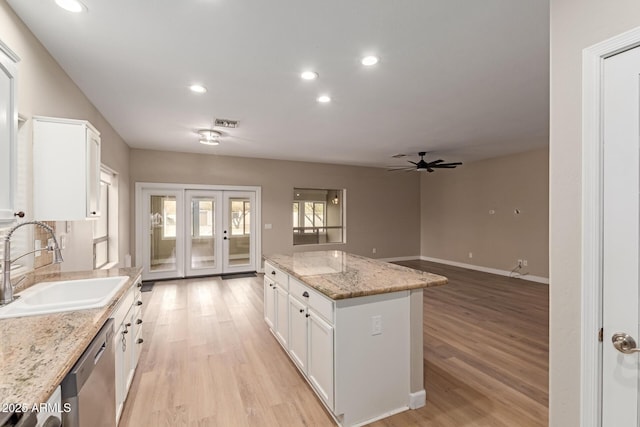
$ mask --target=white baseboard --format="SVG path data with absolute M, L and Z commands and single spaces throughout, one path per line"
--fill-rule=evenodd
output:
M 413 256 L 394 257 L 388 258 L 379 258 L 375 260 L 387 262 L 406 261 L 421 259 L 420 255 L 415 255 Z
M 415 392 L 410 393 L 409 408 L 413 410 L 414 409 L 420 408 L 426 405 L 426 392 L 423 388 L 421 391 Z
M 506 270 L 502 270 L 493 268 L 485 267 L 469 264 L 424 256 L 420 256 L 419 259 L 463 268 L 484 272 L 504 276 L 510 276 L 511 272 Z M 526 275 L 518 276 L 514 276 L 514 278 L 536 282 L 545 284 L 549 284 L 549 278 L 538 276 L 530 275 Z

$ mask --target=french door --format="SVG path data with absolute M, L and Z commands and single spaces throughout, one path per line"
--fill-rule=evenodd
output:
M 140 193 L 142 200 L 141 209 L 143 213 L 139 222 L 144 230 L 142 243 L 143 279 L 148 280 L 199 276 L 252 271 L 256 271 L 256 217 L 255 212 L 256 192 L 250 191 L 196 189 L 180 189 L 144 188 Z

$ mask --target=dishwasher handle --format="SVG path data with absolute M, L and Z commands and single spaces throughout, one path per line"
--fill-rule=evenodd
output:
M 94 357 L 94 365 L 96 365 L 99 361 L 103 355 L 107 348 L 107 344 L 106 340 L 105 340 L 100 347 L 98 351 Z

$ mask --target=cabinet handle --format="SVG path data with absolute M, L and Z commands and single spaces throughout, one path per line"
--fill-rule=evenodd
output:
M 91 213 L 92 215 L 96 215 L 98 213 L 96 211 L 92 211 Z
M 126 322 L 125 327 L 130 327 L 132 325 L 129 321 L 129 323 L 127 323 Z
M 302 296 L 307 298 L 309 297 L 309 293 L 306 291 L 304 291 L 302 295 Z
M 141 338 L 139 338 L 137 341 L 138 344 L 141 344 L 145 341 Z
M 310 314 L 308 313 L 304 316 L 308 318 L 309 316 L 310 318 Z
M 137 323 L 138 325 L 143 323 L 142 319 L 137 319 L 136 321 L 136 325 Z
M 273 284 L 270 283 L 269 286 L 272 287 L 273 287 Z
M 271 272 L 272 275 L 276 275 L 276 272 L 274 271 Z
M 25 214 L 23 211 L 19 211 L 19 212 L 14 213 L 14 216 L 16 216 L 20 218 L 24 218 Z
M 142 305 L 144 303 L 141 301 L 137 301 L 136 304 L 138 306 Z
M 304 309 L 301 309 L 299 310 L 301 314 L 302 313 L 304 312 Z
M 137 285 L 137 287 L 141 288 L 142 286 L 142 282 L 138 282 Z

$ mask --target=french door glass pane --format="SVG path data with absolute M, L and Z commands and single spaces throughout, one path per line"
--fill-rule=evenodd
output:
M 191 202 L 191 268 L 215 268 L 216 264 L 215 253 L 215 201 L 213 198 L 199 197 L 194 197 Z
M 247 198 L 231 198 L 229 203 L 230 213 L 228 211 L 230 228 L 229 245 L 229 265 L 241 265 L 250 263 L 250 200 Z
M 150 271 L 172 270 L 176 269 L 176 196 L 164 196 L 152 195 L 150 199 Z

